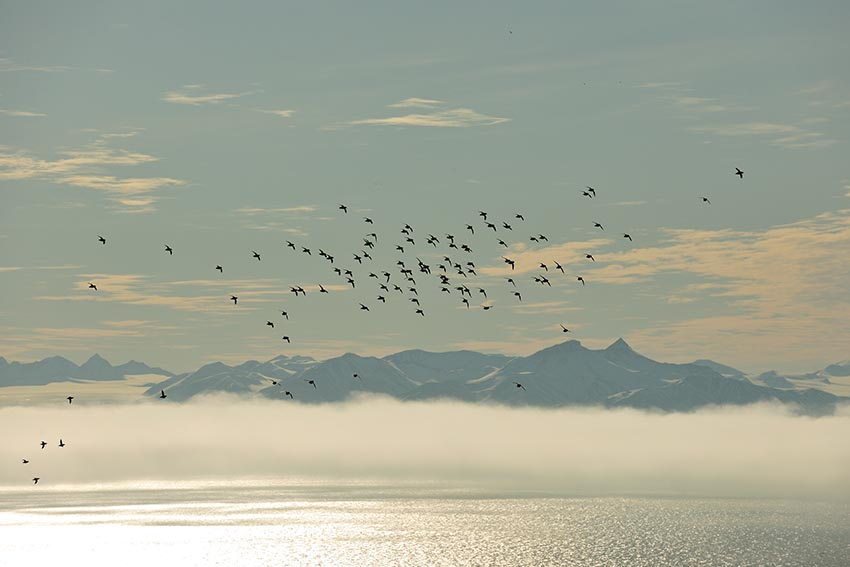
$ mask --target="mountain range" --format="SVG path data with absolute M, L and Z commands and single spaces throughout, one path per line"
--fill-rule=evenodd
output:
M 522 358 L 466 351 L 436 353 L 411 349 L 380 358 L 347 353 L 321 362 L 306 356 L 278 356 L 266 362 L 250 361 L 234 366 L 215 361 L 192 372 L 176 374 L 135 361 L 114 367 L 97 354 L 80 366 L 59 356 L 31 363 L 10 363 L 0 357 L 0 386 L 37 386 L 56 382 L 119 381 L 134 375 L 146 375 L 144 396 L 156 396 L 165 389 L 169 401 L 184 401 L 204 393 L 223 392 L 286 400 L 308 403 L 341 402 L 358 394 L 380 394 L 403 400 L 451 399 L 465 402 L 544 407 L 583 406 L 628 407 L 666 411 L 689 411 L 708 405 L 743 405 L 764 400 L 794 404 L 806 413 L 830 413 L 838 402 L 850 402 L 850 398 L 827 392 L 835 380 L 850 387 L 850 361 L 832 364 L 819 371 L 801 375 L 782 375 L 772 371 L 752 376 L 731 367 L 705 359 L 686 364 L 660 363 L 636 352 L 621 338 L 604 349 L 588 349 L 575 340 L 557 344 Z

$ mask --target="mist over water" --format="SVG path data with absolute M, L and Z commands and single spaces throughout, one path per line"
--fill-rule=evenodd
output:
M 148 403 L 129 405 L 67 405 L 54 407 L 11 407 L 1 408 L 0 485 L 23 485 L 40 475 L 39 489 L 74 483 L 95 483 L 142 479 L 238 478 L 288 476 L 346 479 L 369 478 L 491 485 L 505 490 L 566 494 L 654 494 L 671 495 L 850 499 L 850 408 L 840 408 L 835 415 L 815 418 L 793 415 L 787 408 L 767 405 L 708 409 L 688 414 L 660 414 L 629 410 L 577 409 L 521 409 L 442 402 L 410 403 L 371 398 L 340 404 L 313 406 L 225 396 L 208 396 L 186 404 Z M 48 441 L 47 449 L 39 449 L 40 440 Z M 68 446 L 57 447 L 60 436 Z

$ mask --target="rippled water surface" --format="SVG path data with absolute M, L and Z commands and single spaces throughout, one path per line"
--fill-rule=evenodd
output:
M 93 486 L 33 487 L 0 490 L 0 565 L 227 565 L 291 565 L 370 566 L 374 565 L 591 566 L 683 567 L 690 566 L 850 566 L 850 508 L 847 504 L 772 500 L 595 497 L 591 498 L 538 497 L 448 486 L 424 486 L 359 483 L 341 485 L 299 481 L 267 483 L 156 483 Z

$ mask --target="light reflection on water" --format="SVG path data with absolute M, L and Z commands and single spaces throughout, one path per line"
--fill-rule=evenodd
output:
M 91 485 L 0 490 L 0 565 L 40 565 L 55 561 L 67 565 L 313 565 L 343 566 L 400 565 L 558 565 L 661 567 L 769 565 L 773 566 L 840 567 L 850 566 L 850 509 L 847 504 L 772 500 L 584 497 L 570 498 L 504 494 L 497 491 L 445 485 L 289 481 L 179 482 Z

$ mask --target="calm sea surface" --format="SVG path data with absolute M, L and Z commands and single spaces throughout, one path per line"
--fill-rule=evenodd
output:
M 0 489 L 0 562 L 1 566 L 36 565 L 215 565 L 434 566 L 438 565 L 525 566 L 635 566 L 639 567 L 736 566 L 850 567 L 850 505 L 838 503 L 772 500 L 610 497 L 572 498 L 517 495 L 452 486 L 364 483 L 254 482 L 202 482 L 64 486 L 32 486 Z

